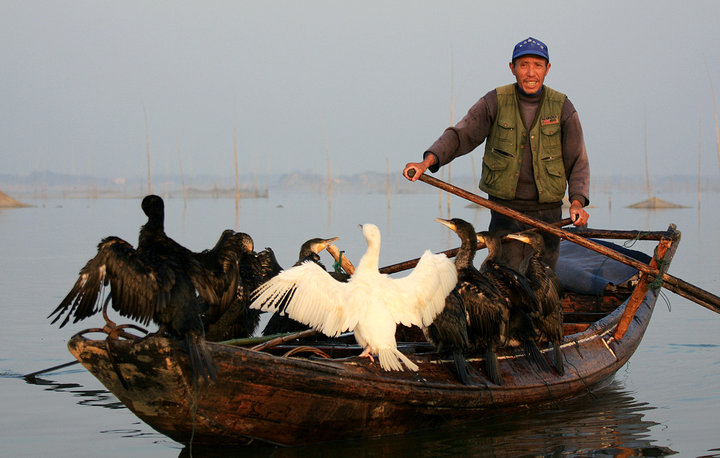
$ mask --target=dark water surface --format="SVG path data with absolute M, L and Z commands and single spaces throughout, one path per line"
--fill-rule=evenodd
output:
M 151 429 L 135 417 L 78 364 L 44 375 L 31 385 L 21 375 L 74 360 L 65 347 L 68 338 L 77 331 L 103 323 L 99 316 L 59 330 L 45 319 L 75 282 L 79 268 L 93 255 L 102 236 L 117 235 L 136 245 L 138 228 L 144 221 L 137 199 L 99 200 L 37 200 L 34 208 L 0 210 L 0 456 L 190 456 L 190 450 Z M 369 441 L 340 442 L 311 447 L 282 449 L 263 446 L 241 449 L 212 449 L 193 447 L 192 456 L 364 456 L 401 455 L 428 456 L 637 456 L 641 455 L 720 456 L 720 316 L 668 291 L 658 302 L 646 336 L 630 362 L 618 372 L 611 385 L 580 398 L 545 407 L 491 418 L 459 428 L 446 428 Z M 338 246 L 355 263 L 366 248 L 356 224 L 372 222 L 380 227 L 383 235 L 380 264 L 386 265 L 417 257 L 426 249 L 440 251 L 458 245 L 455 236 L 432 219 L 448 216 L 447 201 L 436 194 L 406 195 L 335 195 L 331 204 L 321 195 L 271 192 L 269 199 L 244 200 L 236 213 L 234 200 L 191 200 L 185 208 L 181 198 L 167 200 L 166 233 L 195 251 L 211 247 L 225 227 L 251 233 L 258 249 L 271 245 L 283 266 L 294 263 L 301 243 L 309 238 L 339 236 Z M 719 294 L 720 217 L 707 203 L 699 213 L 695 194 L 659 196 L 694 208 L 649 211 L 623 208 L 628 204 L 643 200 L 644 196 L 606 195 L 596 195 L 590 221 L 593 228 L 664 230 L 672 221 L 684 234 L 669 273 L 711 292 Z M 452 198 L 449 215 L 468 219 L 480 230 L 488 225 L 489 211 L 467 207 L 463 201 Z M 649 252 L 654 245 L 639 241 L 633 248 Z

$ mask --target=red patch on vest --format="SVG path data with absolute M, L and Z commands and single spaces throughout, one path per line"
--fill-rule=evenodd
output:
M 557 115 L 547 117 L 541 119 L 541 125 L 544 126 L 550 125 L 557 124 L 559 123 L 559 119 Z

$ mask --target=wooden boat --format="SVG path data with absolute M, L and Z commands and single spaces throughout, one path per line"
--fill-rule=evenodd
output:
M 562 348 L 565 364 L 565 375 L 538 369 L 522 354 L 509 350 L 500 353 L 499 362 L 504 384 L 499 387 L 486 380 L 474 386 L 463 385 L 456 377 L 452 360 L 435 352 L 427 342 L 405 338 L 414 334 L 407 328 L 398 331 L 398 347 L 419 366 L 419 371 L 383 371 L 378 364 L 358 357 L 361 350 L 353 341 L 292 341 L 255 347 L 220 343 L 208 343 L 219 369 L 217 381 L 194 384 L 188 360 L 179 342 L 162 337 L 121 338 L 112 329 L 107 338 L 92 340 L 79 333 L 67 343 L 72 354 L 141 420 L 160 432 L 183 444 L 247 444 L 255 441 L 290 446 L 345 439 L 377 437 L 482 419 L 506 411 L 527 408 L 581 395 L 605 386 L 636 350 L 649 323 L 658 293 L 650 287 L 649 276 L 637 271 L 630 281 L 604 288 L 601 294 L 567 291 L 564 298 L 565 339 Z M 677 249 L 681 234 L 671 225 L 667 231 L 636 234 L 640 238 L 660 240 L 649 266 L 665 273 Z M 480 356 L 468 360 L 481 375 L 485 364 Z M 621 237 L 611 231 L 601 231 L 604 238 L 633 238 L 624 232 Z M 588 256 L 598 254 L 586 249 Z M 595 238 L 592 230 L 584 233 Z

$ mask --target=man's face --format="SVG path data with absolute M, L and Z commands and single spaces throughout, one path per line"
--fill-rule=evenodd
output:
M 509 64 L 511 71 L 515 77 L 520 88 L 527 94 L 535 94 L 541 89 L 545 78 L 550 68 L 550 63 L 543 58 L 532 55 L 526 55 L 518 58 Z

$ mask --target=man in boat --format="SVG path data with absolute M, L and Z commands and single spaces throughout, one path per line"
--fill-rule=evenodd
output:
M 489 199 L 542 221 L 553 222 L 562 219 L 562 202 L 567 188 L 570 202 L 569 215 L 575 226 L 586 225 L 589 217 L 584 207 L 589 203 L 589 164 L 579 117 L 573 105 L 565 95 L 542 84 L 551 67 L 547 45 L 531 37 L 515 45 L 509 67 L 517 82 L 493 89 L 472 106 L 466 116 L 454 126 L 449 128 L 425 151 L 422 162 L 408 162 L 402 174 L 413 182 L 428 169 L 434 172 L 457 157 L 467 154 L 485 141 L 485 149 L 479 188 L 488 194 Z M 529 227 L 492 210 L 489 231 L 509 230 L 515 232 Z M 554 268 L 557 262 L 559 238 L 543 232 L 546 246 L 545 261 Z M 516 248 L 507 247 L 506 252 L 512 250 L 509 262 L 519 262 L 525 248 L 516 244 Z M 416 171 L 412 178 L 407 174 L 411 170 Z

